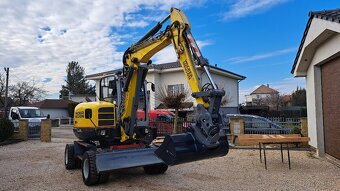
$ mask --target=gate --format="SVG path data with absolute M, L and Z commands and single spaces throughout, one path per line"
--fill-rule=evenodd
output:
M 40 138 L 41 124 L 40 122 L 29 122 L 28 125 L 28 138 Z

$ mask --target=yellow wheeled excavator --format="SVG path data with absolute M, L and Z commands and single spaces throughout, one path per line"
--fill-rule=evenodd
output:
M 181 10 L 172 7 L 169 15 L 155 26 L 137 42 L 131 45 L 125 52 L 123 58 L 123 70 L 103 77 L 100 82 L 100 101 L 83 103 L 79 104 L 74 110 L 74 134 L 80 139 L 72 144 L 67 144 L 65 148 L 65 168 L 70 169 L 81 167 L 83 180 L 86 185 L 92 185 L 107 182 L 110 172 L 119 169 L 135 167 L 143 167 L 146 174 L 160 174 L 165 172 L 169 165 L 173 165 L 226 155 L 229 149 L 224 125 L 219 110 L 222 98 L 225 94 L 224 90 L 218 89 L 209 72 L 209 65 L 201 53 L 192 35 L 189 21 Z M 151 143 L 156 137 L 148 122 L 148 99 L 146 87 L 149 83 L 145 80 L 152 56 L 170 44 L 174 47 L 179 61 L 197 104 L 195 121 L 184 133 L 166 136 L 160 147 Z M 203 68 L 210 82 L 208 84 L 202 85 L 198 76 L 196 66 Z M 145 116 L 142 120 L 137 120 L 137 109 L 143 109 Z M 162 26 L 169 20 L 170 24 L 165 27 Z

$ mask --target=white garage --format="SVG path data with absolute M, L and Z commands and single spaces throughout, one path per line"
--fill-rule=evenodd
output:
M 329 10 L 314 12 L 310 13 L 306 28 L 302 38 L 300 46 L 293 66 L 291 71 L 295 77 L 306 77 L 307 97 L 308 127 L 309 135 L 311 139 L 309 144 L 315 148 L 320 156 L 326 156 L 331 158 L 340 159 L 340 9 Z

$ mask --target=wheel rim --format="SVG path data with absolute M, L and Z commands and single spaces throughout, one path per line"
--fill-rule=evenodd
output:
M 65 156 L 64 154 L 65 157 L 64 159 L 65 161 L 66 166 L 68 163 L 68 146 L 65 151 Z
M 84 158 L 83 167 L 83 174 L 85 179 L 87 179 L 89 175 L 89 162 L 87 158 L 85 160 Z

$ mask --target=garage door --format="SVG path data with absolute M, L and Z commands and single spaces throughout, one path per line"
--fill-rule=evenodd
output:
M 339 57 L 321 66 L 322 72 L 322 84 L 323 106 L 323 116 L 324 130 L 325 152 L 330 155 L 340 160 L 340 57 Z

